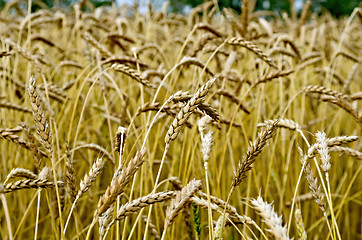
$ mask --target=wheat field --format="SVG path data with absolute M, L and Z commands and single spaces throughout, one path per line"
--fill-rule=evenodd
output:
M 223 9 L 211 2 L 206 2 L 191 10 L 191 14 L 181 15 L 167 12 L 167 2 L 159 13 L 150 6 L 145 14 L 139 13 L 137 7 L 127 6 L 82 10 L 85 6 L 76 3 L 70 10 L 44 8 L 33 13 L 20 1 L 11 1 L 0 11 L 0 239 L 294 239 L 362 239 L 362 143 L 360 139 L 362 131 L 362 10 L 357 8 L 348 16 L 336 19 L 326 12 L 319 16 L 310 12 L 311 1 L 307 1 L 300 16 L 253 10 L 252 1 L 243 1 L 241 16 L 230 9 Z

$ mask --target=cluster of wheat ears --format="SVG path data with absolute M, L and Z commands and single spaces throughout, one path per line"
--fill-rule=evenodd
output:
M 161 12 L 154 12 L 150 6 L 146 14 L 137 13 L 137 7 L 105 8 L 82 11 L 88 1 L 73 5 L 72 10 L 44 9 L 34 12 L 24 10 L 24 1 L 15 0 L 7 3 L 0 13 L 0 207 L 0 239 L 280 239 L 362 239 L 361 147 L 362 113 L 360 109 L 362 97 L 362 11 L 357 7 L 350 16 L 338 20 L 326 13 L 319 17 L 310 13 L 310 0 L 306 2 L 299 18 L 292 10 L 291 16 L 253 10 L 254 1 L 243 1 L 241 16 L 229 9 L 221 9 L 212 2 L 206 2 L 185 15 L 168 14 L 166 2 Z

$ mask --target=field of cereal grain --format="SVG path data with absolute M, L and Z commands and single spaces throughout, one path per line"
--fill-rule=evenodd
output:
M 185 15 L 153 11 L 150 6 L 146 14 L 139 14 L 136 9 L 108 7 L 86 12 L 76 3 L 70 10 L 42 9 L 32 13 L 21 8 L 19 1 L 11 1 L 0 11 L 0 239 L 272 239 L 362 239 L 362 140 L 362 9 L 356 8 L 350 16 L 337 19 L 326 13 L 320 16 L 310 13 L 310 0 L 306 3 L 300 17 L 293 19 L 287 15 L 250 9 L 246 0 L 240 16 L 231 10 L 206 2 Z

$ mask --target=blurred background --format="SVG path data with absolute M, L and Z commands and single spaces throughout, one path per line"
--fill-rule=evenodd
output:
M 84 11 L 90 11 L 89 4 L 93 5 L 94 7 L 105 6 L 117 6 L 119 7 L 125 4 L 132 6 L 137 6 L 139 12 L 143 13 L 147 12 L 147 4 L 150 3 L 153 9 L 157 11 L 162 9 L 162 5 L 167 1 L 163 0 L 88 0 L 84 1 L 66 0 L 32 0 L 32 11 L 42 8 L 49 7 L 49 8 L 54 7 L 69 8 L 76 3 L 83 3 L 82 6 L 89 6 L 82 9 Z M 311 10 L 316 13 L 320 14 L 324 11 L 327 11 L 337 18 L 342 16 L 351 14 L 354 8 L 362 5 L 361 0 L 313 0 L 312 3 Z M 255 11 L 262 10 L 266 10 L 275 11 L 279 13 L 285 12 L 289 14 L 292 6 L 295 9 L 297 13 L 300 13 L 306 0 L 258 0 L 248 1 L 255 5 Z M 203 0 L 170 0 L 169 5 L 167 10 L 170 12 L 181 13 L 187 14 L 194 7 L 204 2 Z M 234 9 L 235 11 L 240 12 L 242 1 L 238 0 L 219 0 L 218 2 L 220 9 L 225 7 Z M 0 8 L 3 8 L 6 4 L 10 2 L 9 0 L 0 0 Z M 28 0 L 12 0 L 12 1 L 23 2 L 24 9 L 26 7 Z

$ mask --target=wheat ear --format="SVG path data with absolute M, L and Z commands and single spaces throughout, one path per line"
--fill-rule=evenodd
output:
M 322 95 L 321 100 L 324 101 L 334 104 L 338 106 L 350 114 L 356 119 L 358 123 L 362 125 L 362 112 L 358 109 L 353 107 L 353 106 L 343 99 L 330 96 L 323 96 Z
M 139 168 L 144 162 L 144 156 L 146 152 L 146 148 L 140 151 L 137 151 L 136 155 L 129 163 L 127 167 L 122 170 L 120 174 L 115 176 L 103 196 L 99 199 L 98 206 L 96 211 L 95 216 L 98 216 L 103 213 L 113 204 L 117 197 L 119 195 L 123 192 L 125 187 L 132 179 L 132 178 Z
M 166 217 L 164 226 L 163 239 L 164 239 L 167 229 L 174 221 L 177 216 L 184 207 L 186 204 L 190 199 L 197 191 L 201 189 L 202 185 L 201 181 L 199 180 L 192 180 L 183 188 L 182 189 L 171 202 L 166 212 Z
M 309 187 L 311 190 L 316 202 L 324 214 L 326 210 L 326 204 L 324 199 L 324 195 L 322 194 L 321 193 L 320 185 L 318 184 L 318 180 L 314 175 L 309 163 L 308 160 L 314 157 L 316 153 L 318 148 L 318 144 L 314 144 L 308 149 L 308 153 L 307 154 L 303 154 L 302 150 L 300 148 L 299 150 L 301 157 L 300 161 L 301 161 L 302 166 L 304 166 L 304 171 L 306 175 L 307 180 L 309 184 Z
M 15 168 L 14 170 L 13 168 L 7 176 L 6 181 L 5 179 L 4 184 L 10 180 L 10 179 L 15 178 L 35 179 L 38 178 L 36 174 L 27 169 L 21 168 Z
M 349 99 L 349 96 L 342 93 L 338 92 L 334 90 L 329 89 L 323 86 L 310 85 L 306 87 L 302 90 L 305 92 L 317 93 L 332 96 L 338 98 L 345 99 Z
M 111 221 L 109 221 L 109 210 L 113 211 L 113 205 L 104 213 L 99 217 L 100 231 L 101 237 L 117 220 L 121 220 L 130 215 L 134 213 L 138 212 L 142 209 L 150 205 L 152 205 L 158 202 L 163 202 L 168 200 L 174 197 L 177 193 L 177 191 L 164 191 L 166 192 L 153 193 L 131 201 L 121 206 L 117 213 L 117 216 Z M 147 217 L 145 217 L 145 221 L 147 224 Z M 157 233 L 156 235 L 158 235 L 158 231 Z
M 284 118 L 280 118 L 279 120 L 278 118 L 278 122 L 276 125 L 277 127 L 282 128 L 286 128 L 292 130 L 301 130 L 301 126 L 297 123 L 292 120 Z M 263 127 L 270 126 L 274 124 L 276 120 L 267 120 L 262 123 L 260 123 L 256 126 L 259 127 Z
M 217 79 L 219 75 L 217 75 L 211 79 L 202 86 L 192 97 L 187 103 L 180 111 L 177 116 L 172 123 L 166 135 L 165 140 L 166 145 L 168 149 L 168 147 L 171 142 L 171 141 L 175 140 L 180 132 L 181 129 L 189 117 L 198 106 L 201 103 L 211 87 L 215 82 Z
M 75 198 L 76 198 L 77 190 L 76 184 L 75 169 L 73 160 L 71 156 L 69 146 L 67 141 L 66 144 L 66 158 L 65 162 L 66 172 L 66 178 L 67 188 L 70 198 L 71 202 L 74 202 Z
M 351 148 L 345 147 L 335 146 L 331 148 L 330 147 L 329 151 L 332 151 L 348 155 L 354 157 L 359 160 L 362 160 L 362 152 L 356 150 Z
M 301 213 L 301 211 L 298 207 L 295 211 L 295 221 L 297 230 L 299 237 L 301 240 L 305 240 L 307 239 L 307 235 L 305 230 L 303 221 Z
M 114 205 L 111 206 L 111 207 L 107 209 L 107 211 L 102 214 L 101 215 L 98 220 L 99 224 L 99 235 L 103 238 L 107 232 L 109 228 L 111 223 L 112 223 L 112 218 L 114 209 Z
M 20 111 L 26 113 L 32 113 L 32 111 L 28 108 L 9 102 L 5 101 L 0 101 L 0 108 L 6 108 L 15 110 Z
M 237 169 L 234 173 L 234 176 L 232 182 L 232 190 L 241 183 L 244 178 L 246 178 L 246 172 L 250 171 L 251 169 L 251 165 L 255 160 L 258 155 L 259 155 L 266 144 L 268 139 L 270 139 L 275 131 L 277 127 L 279 121 L 277 120 L 271 125 L 267 126 L 267 128 L 258 134 L 258 136 L 254 141 L 249 147 L 246 153 L 241 161 L 239 161 Z
M 259 195 L 257 199 L 253 199 L 251 202 L 253 206 L 257 211 L 257 213 L 261 216 L 262 216 L 263 220 L 268 227 L 270 228 L 266 231 L 268 231 L 272 233 L 276 239 L 285 240 L 286 240 L 290 239 L 288 235 L 286 226 L 282 226 L 282 217 L 277 215 L 274 210 L 274 207 L 266 202 L 264 202 L 262 197 L 260 196 Z
M 20 138 L 19 136 L 7 131 L 7 129 L 0 129 L 0 138 L 2 138 L 12 142 L 28 150 L 32 151 L 34 147 L 32 143 L 30 142 L 28 142 Z M 48 154 L 38 149 L 37 148 L 37 153 L 39 153 L 44 157 L 48 157 Z
M 99 51 L 101 55 L 108 57 L 111 57 L 112 55 L 112 53 L 110 52 L 94 38 L 89 32 L 85 32 L 83 36 L 85 40 L 89 43 Z
M 71 216 L 75 206 L 78 200 L 81 196 L 84 193 L 90 188 L 91 184 L 95 181 L 97 176 L 101 173 L 104 163 L 103 159 L 102 158 L 98 158 L 94 164 L 92 166 L 88 174 L 85 175 L 84 179 L 80 182 L 80 186 L 77 194 L 74 201 L 64 228 L 64 234 L 66 233 L 67 227 Z
M 249 1 L 247 0 L 243 0 L 242 3 L 241 11 L 242 27 L 242 36 L 245 37 L 246 37 L 248 29 L 248 25 L 249 5 Z
M 125 74 L 145 86 L 152 88 L 156 88 L 156 86 L 152 84 L 146 79 L 142 76 L 134 69 L 133 69 L 126 65 L 116 63 L 112 65 L 111 68 L 119 72 L 121 72 Z
M 172 198 L 177 195 L 177 191 L 164 191 L 166 192 L 161 192 L 153 194 L 150 194 L 146 196 L 136 199 L 124 205 L 122 205 L 117 214 L 116 220 L 120 220 L 126 217 L 127 216 L 139 211 L 143 208 L 149 205 L 159 202 L 163 202 Z
M 225 42 L 231 45 L 236 45 L 241 46 L 246 48 L 254 53 L 267 63 L 269 65 L 277 69 L 278 69 L 277 65 L 269 58 L 267 54 L 264 53 L 261 49 L 251 42 L 244 39 L 240 37 L 234 37 L 230 39 L 225 40 L 227 41 Z
M 243 111 L 248 114 L 250 114 L 250 112 L 238 97 L 233 93 L 225 89 L 219 89 L 214 93 L 222 95 L 226 97 L 239 106 L 239 108 Z
M 44 111 L 43 110 L 41 106 L 41 102 L 40 97 L 38 91 L 36 87 L 36 81 L 34 77 L 32 76 L 29 83 L 28 88 L 28 92 L 32 109 L 34 119 L 36 124 L 37 130 L 37 132 L 40 137 L 42 145 L 47 149 L 49 156 L 51 155 L 53 150 L 52 147 L 52 136 L 49 123 L 45 117 Z
M 59 181 L 56 183 L 52 181 L 46 179 L 42 179 L 36 178 L 38 179 L 23 179 L 15 182 L 9 183 L 8 184 L 4 186 L 4 188 L 1 193 L 7 193 L 22 189 L 39 188 L 55 188 L 55 185 L 58 184 L 58 186 L 64 184 L 63 182 Z

